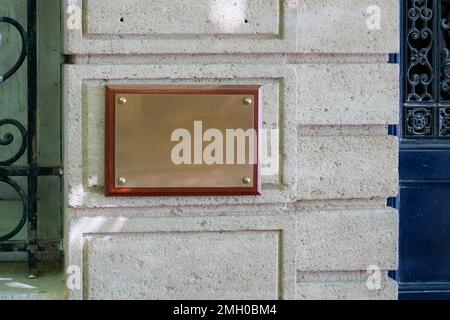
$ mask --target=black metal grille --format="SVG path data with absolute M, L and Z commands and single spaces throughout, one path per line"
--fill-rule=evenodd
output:
M 26 127 L 16 120 L 12 119 L 6 119 L 0 120 L 0 126 L 12 126 L 18 129 L 21 137 L 16 137 L 11 133 L 6 133 L 0 140 L 0 148 L 9 146 L 17 139 L 21 139 L 21 144 L 17 153 L 8 159 L 0 162 L 0 182 L 5 183 L 12 187 L 18 194 L 22 203 L 22 216 L 16 227 L 8 233 L 0 236 L 0 251 L 27 251 L 28 257 L 29 277 L 37 277 L 37 252 L 43 250 L 43 246 L 38 244 L 37 233 L 37 180 L 40 175 L 61 175 L 61 167 L 39 167 L 37 160 L 37 46 L 37 0 L 27 0 L 27 30 L 16 20 L 9 17 L 0 17 L 0 23 L 6 23 L 17 29 L 21 37 L 22 45 L 22 50 L 14 66 L 0 78 L 0 85 L 12 77 L 27 60 L 27 123 Z M 9 241 L 23 229 L 28 221 L 28 238 L 26 242 Z M 27 177 L 27 190 L 23 189 L 14 179 L 16 177 Z M 27 165 L 22 167 L 14 164 L 27 152 Z
M 450 0 L 403 0 L 402 20 L 404 25 L 402 37 L 402 74 L 404 92 L 402 96 L 403 107 L 402 114 L 402 137 L 406 139 L 450 139 Z

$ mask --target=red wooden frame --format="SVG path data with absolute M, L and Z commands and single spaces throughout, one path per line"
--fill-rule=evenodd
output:
M 105 86 L 105 97 L 105 196 L 202 196 L 261 195 L 260 158 L 260 141 L 259 136 L 261 125 L 261 86 L 256 85 L 254 86 L 249 85 L 237 86 L 230 85 L 214 86 L 184 86 Z M 256 162 L 253 166 L 253 183 L 252 187 L 202 187 L 198 188 L 192 187 L 162 188 L 136 188 L 116 187 L 115 166 L 115 113 L 116 95 L 120 94 L 229 94 L 252 95 L 254 100 L 254 128 L 257 133 L 256 145 L 257 151 Z

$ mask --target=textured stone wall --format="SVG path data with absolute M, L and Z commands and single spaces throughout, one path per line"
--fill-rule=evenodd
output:
M 398 65 L 388 64 L 388 54 L 398 52 L 398 0 L 166 0 L 162 1 L 128 0 L 127 5 L 115 0 L 65 0 L 65 54 L 72 56 L 64 69 L 66 219 L 65 238 L 66 265 L 81 271 L 82 284 L 69 287 L 70 298 L 105 298 L 332 299 L 396 299 L 397 288 L 386 272 L 397 267 L 398 220 L 396 211 L 386 207 L 386 198 L 397 194 L 397 139 L 387 135 L 387 125 L 398 122 Z M 175 197 L 107 198 L 103 195 L 104 127 L 104 87 L 108 84 L 258 84 L 263 88 L 263 128 L 279 130 L 279 167 L 272 175 L 263 177 L 263 193 L 257 197 Z

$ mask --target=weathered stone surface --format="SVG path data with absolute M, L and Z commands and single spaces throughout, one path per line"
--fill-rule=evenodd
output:
M 299 172 L 298 195 L 300 199 L 331 199 L 387 197 L 397 195 L 398 177 L 398 142 L 396 137 L 381 136 L 377 137 L 367 136 L 308 136 L 300 136 L 299 141 L 299 164 Z
M 381 290 L 367 290 L 365 269 L 371 265 L 378 265 L 381 270 L 395 269 L 397 265 L 397 216 L 394 210 L 374 207 L 383 205 L 383 199 L 397 193 L 397 139 L 386 135 L 385 125 L 397 122 L 398 66 L 383 64 L 387 53 L 398 51 L 398 1 L 316 0 L 239 0 L 231 2 L 227 0 L 175 0 L 161 1 L 131 0 L 126 3 L 118 0 L 65 0 L 64 53 L 72 55 L 74 64 L 64 66 L 64 93 L 66 225 L 65 247 L 66 267 L 79 267 L 83 286 L 68 288 L 69 298 L 173 299 L 178 298 L 259 299 L 395 299 L 397 290 L 394 282 L 387 280 L 385 271 Z M 276 173 L 263 179 L 263 195 L 258 197 L 104 197 L 103 189 L 104 88 L 106 84 L 172 85 L 259 84 L 263 87 L 263 127 L 269 129 L 279 129 L 280 159 Z M 380 7 L 381 29 L 370 29 L 366 23 Z M 308 210 L 294 214 L 295 203 L 309 203 Z M 344 202 L 353 208 L 331 210 L 332 204 Z
M 399 51 L 399 0 L 299 0 L 297 50 L 301 52 L 322 53 L 390 53 Z M 379 24 L 373 19 L 379 18 Z
M 152 2 L 151 7 L 146 0 L 132 0 L 130 5 L 124 6 L 115 0 L 107 7 L 102 1 L 92 0 L 84 2 L 85 8 L 82 0 L 65 0 L 66 9 L 65 44 L 65 52 L 83 54 L 170 53 L 174 52 L 191 53 L 223 53 L 236 52 L 247 53 L 270 52 L 341 53 L 381 53 L 398 52 L 398 1 L 386 0 L 362 1 L 350 0 L 343 1 L 325 0 L 246 1 L 240 0 L 232 2 L 226 0 L 192 1 L 183 1 L 177 0 Z M 372 19 L 380 17 L 380 25 Z
M 398 86 L 399 70 L 398 65 L 392 64 L 306 64 L 298 66 L 298 123 L 304 125 L 382 125 L 398 123 L 399 85 Z
M 82 274 L 85 291 L 75 287 L 68 288 L 70 299 L 92 298 L 152 299 L 211 299 L 293 299 L 295 295 L 295 218 L 293 214 L 227 215 L 180 216 L 172 214 L 153 218 L 148 214 L 125 214 L 115 217 L 107 217 L 105 211 L 97 209 L 68 211 L 66 227 L 68 231 L 66 246 L 69 250 L 66 266 L 78 267 L 86 272 Z
M 377 266 L 382 270 L 396 270 L 397 264 L 398 218 L 396 210 L 392 209 L 376 210 L 351 210 L 319 211 L 306 211 L 297 213 L 297 243 L 296 266 L 297 270 L 310 271 L 322 271 L 365 270 L 370 266 Z
M 269 52 L 295 52 L 296 41 L 297 5 L 296 0 L 273 1 L 251 0 L 238 0 L 231 2 L 227 0 L 189 1 L 176 0 L 162 1 L 130 0 L 125 7 L 123 1 L 75 0 L 65 0 L 65 52 L 69 54 L 121 54 L 136 53 L 143 54 L 166 53 L 190 53 Z
M 300 276 L 297 280 L 296 291 L 296 299 L 301 300 L 397 300 L 397 283 L 393 280 L 387 277 L 386 271 L 381 273 L 380 286 L 369 288 L 367 284 L 370 273 L 361 274 L 350 272 L 344 272 L 346 273 L 342 278 L 341 274 L 332 274 L 327 275 L 332 279 L 326 280 L 316 280 L 304 279 Z
M 276 299 L 278 295 L 279 257 L 278 242 L 279 232 L 262 231 L 242 232 L 196 232 L 162 233 L 102 235 L 87 237 L 86 242 L 86 276 L 88 280 L 86 298 L 93 299 Z
M 123 0 L 109 0 L 105 1 L 91 0 L 85 0 L 84 17 L 86 21 L 86 34 L 133 35 L 185 35 L 189 36 L 202 35 L 248 35 L 259 36 L 270 35 L 275 36 L 279 34 L 280 6 L 280 0 L 265 1 L 257 0 L 244 1 L 240 0 L 234 1 L 212 0 L 207 1 L 189 0 L 154 0 L 150 2 L 146 0 L 127 0 L 127 5 L 123 6 Z

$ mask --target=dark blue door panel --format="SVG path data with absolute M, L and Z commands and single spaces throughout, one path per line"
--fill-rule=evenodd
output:
M 400 190 L 395 204 L 399 211 L 400 218 L 399 243 L 399 267 L 394 277 L 399 281 L 399 299 L 450 299 L 450 85 L 450 30 L 448 22 L 450 15 L 450 0 L 401 0 L 401 50 L 400 54 L 401 86 L 401 115 L 397 133 L 400 139 Z
M 399 163 L 400 177 L 400 189 L 397 201 L 399 209 L 400 221 L 399 256 L 399 267 L 396 273 L 396 278 L 399 283 L 399 299 L 450 299 L 450 145 L 439 143 L 402 141 L 400 149 L 400 159 Z
M 402 186 L 400 190 L 401 207 L 400 216 L 400 242 L 399 253 L 400 257 L 399 262 L 399 271 L 397 279 L 401 282 L 448 282 L 450 278 L 450 246 L 442 244 L 450 244 L 450 215 L 447 211 L 450 206 L 450 185 L 446 184 L 420 184 L 416 185 Z
M 403 182 L 412 181 L 450 181 L 450 152 L 447 147 L 438 149 L 424 146 L 419 149 L 409 149 L 401 148 L 400 161 L 400 178 Z

